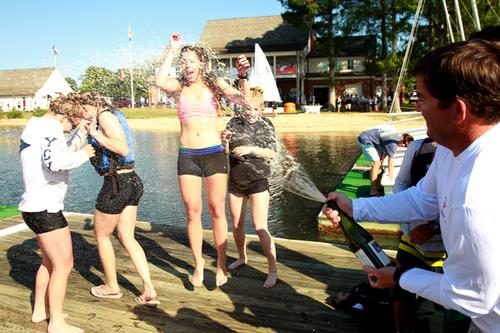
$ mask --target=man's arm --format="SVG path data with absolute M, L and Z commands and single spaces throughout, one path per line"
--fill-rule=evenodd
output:
M 380 223 L 401 223 L 401 221 L 410 222 L 418 222 L 424 220 L 428 221 L 436 219 L 439 215 L 439 206 L 437 197 L 436 180 L 436 164 L 432 163 L 426 175 L 417 185 L 406 190 L 392 195 L 376 198 L 359 198 L 353 201 L 353 216 L 356 221 L 376 221 Z
M 448 308 L 454 309 L 471 317 L 477 317 L 489 313 L 497 304 L 500 297 L 500 267 L 497 262 L 500 250 L 497 239 L 490 235 L 498 235 L 500 231 L 497 221 L 491 212 L 487 212 L 464 207 L 458 207 L 449 215 L 449 220 L 454 222 L 454 226 L 446 229 L 446 238 L 453 241 L 447 243 L 448 257 L 445 262 L 445 274 L 440 274 L 413 269 L 402 275 L 400 284 L 403 288 L 440 304 Z

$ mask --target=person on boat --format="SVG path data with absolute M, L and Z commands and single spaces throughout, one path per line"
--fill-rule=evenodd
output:
M 138 206 L 144 191 L 142 179 L 134 171 L 135 156 L 132 135 L 125 117 L 122 112 L 113 108 L 102 96 L 96 93 L 83 93 L 70 95 L 74 97 L 75 105 L 83 105 L 86 110 L 86 118 L 91 120 L 87 122 L 88 141 L 96 149 L 96 156 L 91 161 L 96 171 L 104 178 L 102 187 L 97 197 L 94 215 L 94 234 L 96 238 L 98 250 L 106 279 L 103 285 L 93 286 L 90 291 L 92 295 L 98 298 L 116 299 L 122 296 L 117 279 L 115 256 L 111 239 L 112 234 L 116 230 L 121 244 L 127 251 L 143 283 L 143 292 L 134 298 L 136 303 L 150 307 L 155 307 L 160 303 L 157 299 L 157 294 L 151 280 L 148 264 L 144 251 L 134 236 Z
M 413 141 L 413 137 L 409 134 L 398 135 L 395 128 L 390 125 L 383 125 L 368 130 L 361 133 L 357 139 L 364 156 L 366 160 L 370 162 L 371 167 L 370 176 L 371 185 L 369 195 L 372 196 L 378 196 L 383 194 L 380 189 L 380 175 L 382 171 L 383 162 L 386 156 L 388 157 L 388 175 L 390 179 L 394 179 L 394 157 L 398 146 L 401 147 L 407 147 L 410 142 Z
M 173 33 L 170 38 L 170 46 L 157 74 L 156 81 L 157 85 L 167 93 L 178 96 L 178 115 L 181 127 L 178 166 L 179 185 L 186 212 L 188 236 L 195 263 L 194 272 L 192 282 L 194 286 L 201 286 L 203 282 L 205 261 L 202 254 L 203 234 L 201 217 L 202 209 L 202 182 L 204 178 L 207 193 L 208 209 L 211 216 L 213 232 L 217 254 L 216 285 L 221 286 L 227 282 L 226 263 L 227 231 L 227 223 L 225 213 L 225 201 L 227 186 L 227 163 L 217 124 L 218 99 L 223 97 L 236 104 L 246 104 L 243 95 L 235 88 L 213 73 L 210 56 L 207 49 L 201 46 L 187 45 L 181 48 L 182 38 L 180 33 Z M 174 74 L 173 62 L 176 56 L 180 58 L 181 75 L 178 79 Z
M 357 221 L 408 221 L 440 219 L 441 234 L 447 254 L 443 267 L 443 274 L 404 266 L 377 269 L 367 266 L 362 267 L 368 274 L 371 285 L 378 288 L 390 288 L 396 285 L 420 296 L 469 316 L 473 320 L 469 332 L 497 332 L 500 327 L 500 267 L 497 260 L 500 255 L 500 212 L 498 208 L 498 189 L 500 185 L 500 177 L 491 167 L 499 164 L 498 143 L 500 139 L 500 44 L 483 40 L 475 40 L 451 44 L 430 52 L 419 61 L 415 68 L 418 95 L 417 110 L 422 113 L 427 125 L 427 134 L 439 144 L 433 161 L 426 175 L 416 186 L 395 194 L 381 198 L 360 198 L 352 201 L 340 193 L 330 193 L 326 199 L 337 201 L 338 206 Z M 337 212 L 325 207 L 324 212 L 334 226 L 340 225 Z
M 439 218 L 431 221 L 417 221 L 401 224 L 402 233 L 396 257 L 399 266 L 420 268 L 433 271 L 442 272 L 442 266 L 446 256 L 439 225 Z M 425 175 L 434 157 L 437 145 L 433 139 L 429 137 L 413 141 L 408 147 L 403 158 L 400 169 L 393 188 L 395 194 L 416 185 Z M 397 332 L 404 332 L 417 331 L 418 324 L 416 314 L 418 302 L 415 294 L 407 291 L 396 285 L 393 289 L 394 305 L 394 316 Z M 451 333 L 467 332 L 470 322 L 469 318 L 452 310 L 445 310 L 444 324 Z
M 61 96 L 51 102 L 49 111 L 43 117 L 31 117 L 20 138 L 20 158 L 25 189 L 18 207 L 26 224 L 36 235 L 42 256 L 42 262 L 36 274 L 33 311 L 31 319 L 34 323 L 49 320 L 47 331 L 51 333 L 79 333 L 84 331 L 65 322 L 63 307 L 68 279 L 73 266 L 72 242 L 68 224 L 62 212 L 64 208 L 64 200 L 69 180 L 69 170 L 78 167 L 94 156 L 94 148 L 89 144 L 79 150 L 78 130 L 69 142 L 63 134 L 71 132 L 81 120 L 84 111 L 83 107 L 75 107 L 67 102 L 66 97 Z
M 268 179 L 271 175 L 270 160 L 276 156 L 276 137 L 274 127 L 270 120 L 261 116 L 264 109 L 264 100 L 263 91 L 258 88 L 250 89 L 246 77 L 250 64 L 245 56 L 239 56 L 236 65 L 240 78 L 240 86 L 252 108 L 244 108 L 242 114 L 234 117 L 229 121 L 222 135 L 223 140 L 230 154 L 229 203 L 233 226 L 233 235 L 238 252 L 239 258 L 228 266 L 229 269 L 235 269 L 247 263 L 247 257 L 245 235 L 245 213 L 247 202 L 250 202 L 253 224 L 268 262 L 268 275 L 263 285 L 264 288 L 272 288 L 277 282 L 277 268 L 275 244 L 268 229 L 268 212 L 270 196 Z

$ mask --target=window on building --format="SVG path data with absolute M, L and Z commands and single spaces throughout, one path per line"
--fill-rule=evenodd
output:
M 294 56 L 277 56 L 276 59 L 276 65 L 275 69 L 276 75 L 295 75 L 297 72 L 297 68 L 296 57 Z

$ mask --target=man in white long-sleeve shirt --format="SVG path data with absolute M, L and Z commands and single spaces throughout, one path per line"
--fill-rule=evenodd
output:
M 416 268 L 410 269 L 403 266 L 378 269 L 364 266 L 373 287 L 388 288 L 399 284 L 402 288 L 471 317 L 472 321 L 470 332 L 500 332 L 500 211 L 498 207 L 498 190 L 500 186 L 500 175 L 493 171 L 500 162 L 498 147 L 500 140 L 500 44 L 481 40 L 473 40 L 468 42 L 452 44 L 434 51 L 422 58 L 415 68 L 418 95 L 417 110 L 421 112 L 426 121 L 428 135 L 434 138 L 439 145 L 433 162 L 425 177 L 414 187 L 388 197 L 359 199 L 352 201 L 340 193 L 330 193 L 328 199 L 337 201 L 338 206 L 358 221 L 371 220 L 388 222 L 393 221 L 403 221 L 432 220 L 439 217 L 442 237 L 448 256 L 443 266 L 443 274 L 431 272 Z M 340 222 L 337 213 L 326 207 L 323 211 L 335 226 Z

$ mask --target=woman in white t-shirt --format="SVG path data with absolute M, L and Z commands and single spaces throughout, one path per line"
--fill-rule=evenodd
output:
M 81 165 L 94 155 L 94 149 L 89 144 L 79 150 L 72 150 L 81 146 L 80 142 L 72 146 L 73 141 L 80 141 L 82 136 L 78 131 L 69 143 L 63 134 L 71 132 L 82 119 L 83 108 L 74 108 L 67 105 L 65 97 L 59 97 L 50 104 L 50 111 L 41 117 L 32 117 L 23 132 L 20 139 L 20 155 L 25 189 L 19 207 L 25 222 L 36 235 L 42 254 L 42 262 L 36 275 L 34 307 L 31 320 L 35 323 L 49 320 L 47 332 L 56 332 L 75 333 L 84 332 L 80 328 L 67 324 L 62 309 L 65 296 L 67 281 L 73 265 L 72 243 L 68 224 L 62 212 L 64 208 L 63 203 L 69 179 L 69 170 Z

